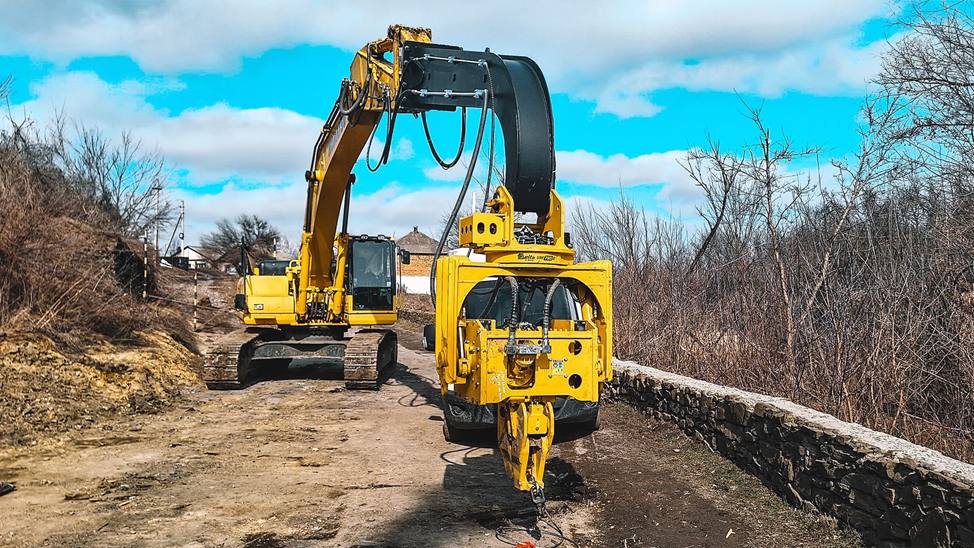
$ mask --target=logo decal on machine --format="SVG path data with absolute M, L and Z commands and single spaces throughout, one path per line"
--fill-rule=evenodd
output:
M 555 255 L 538 255 L 527 253 L 518 253 L 517 257 L 518 260 L 531 261 L 540 261 L 549 262 L 555 260 Z

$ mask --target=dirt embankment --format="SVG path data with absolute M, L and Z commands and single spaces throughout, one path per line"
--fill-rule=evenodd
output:
M 201 341 L 239 327 L 239 319 L 232 309 L 234 287 L 237 278 L 211 272 L 197 272 L 198 319 L 199 334 L 191 331 L 194 273 L 171 269 L 158 269 L 158 296 L 147 303 L 132 304 L 145 308 L 141 313 L 152 316 L 147 326 L 124 337 L 111 337 L 80 325 L 66 330 L 38 329 L 26 324 L 26 319 L 0 332 L 0 456 L 19 447 L 62 443 L 66 431 L 110 431 L 113 427 L 110 421 L 127 415 L 159 412 L 177 402 L 191 389 L 202 388 L 199 372 L 200 358 L 194 351 Z
M 0 331 L 0 455 L 4 449 L 56 442 L 58 434 L 70 430 L 111 430 L 112 426 L 104 420 L 134 413 L 155 413 L 178 398 L 184 389 L 200 385 L 195 355 L 169 335 L 160 331 L 135 333 L 132 340 L 113 343 L 103 337 L 88 334 L 81 340 L 56 340 L 37 332 Z

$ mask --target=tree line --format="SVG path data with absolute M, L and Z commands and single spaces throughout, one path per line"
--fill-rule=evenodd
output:
M 754 144 L 726 151 L 717 140 L 690 152 L 681 164 L 705 197 L 698 211 L 706 226 L 697 232 L 677 220 L 650 216 L 623 195 L 607 209 L 590 208 L 573 214 L 573 238 L 585 258 L 611 258 L 615 264 L 615 324 L 617 354 L 651 365 L 719 383 L 784 396 L 848 420 L 898 435 L 967 460 L 974 458 L 974 120 L 974 23 L 963 4 L 939 6 L 914 5 L 901 23 L 905 34 L 891 45 L 860 115 L 859 144 L 854 154 L 822 164 L 820 149 L 799 147 L 767 127 L 759 107 L 747 107 Z M 817 169 L 795 170 L 800 165 L 818 165 Z

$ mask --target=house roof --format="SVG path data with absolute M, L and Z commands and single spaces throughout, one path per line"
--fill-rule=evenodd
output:
M 419 230 L 415 225 L 412 231 L 401 237 L 396 242 L 398 247 L 412 254 L 425 254 L 432 255 L 436 252 L 437 241 Z

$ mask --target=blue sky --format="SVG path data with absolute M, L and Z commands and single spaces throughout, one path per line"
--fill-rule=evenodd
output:
M 856 114 L 888 42 L 895 34 L 896 5 L 884 0 L 770 1 L 622 1 L 604 4 L 592 13 L 592 2 L 497 2 L 488 9 L 435 0 L 401 0 L 385 6 L 288 0 L 279 2 L 152 1 L 137 3 L 107 0 L 100 2 L 49 1 L 5 6 L 0 28 L 0 74 L 15 77 L 10 109 L 15 117 L 27 114 L 43 125 L 56 110 L 114 136 L 126 129 L 165 155 L 175 172 L 167 190 L 173 200 L 187 200 L 189 241 L 193 242 L 219 218 L 245 212 L 265 215 L 294 240 L 300 229 L 304 200 L 303 174 L 323 118 L 328 114 L 355 49 L 383 35 L 390 22 L 431 27 L 435 41 L 533 57 L 542 67 L 551 88 L 554 111 L 559 191 L 571 199 L 571 207 L 607 201 L 622 190 L 651 211 L 691 218 L 699 196 L 677 163 L 688 149 L 718 138 L 724 147 L 739 147 L 754 136 L 741 102 L 763 106 L 768 126 L 799 144 L 821 146 L 827 156 L 841 157 L 856 149 Z M 461 173 L 440 171 L 429 154 L 418 119 L 399 119 L 391 162 L 374 174 L 360 166 L 353 201 L 352 230 L 400 235 L 415 224 L 432 231 L 456 194 Z M 457 145 L 459 115 L 439 113 L 430 117 L 437 145 L 445 155 Z

